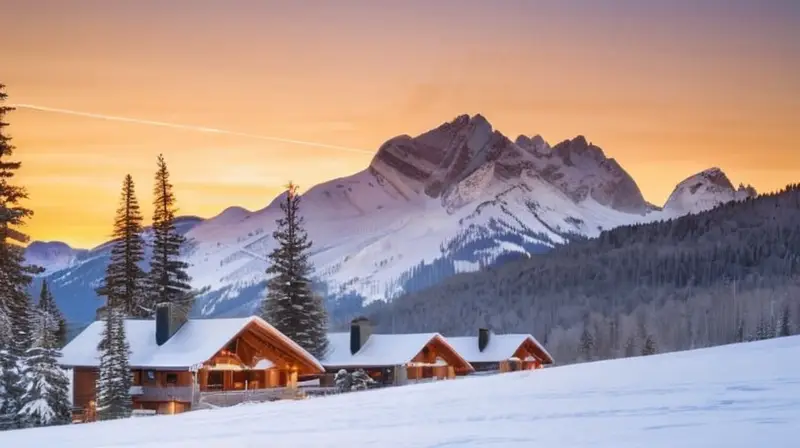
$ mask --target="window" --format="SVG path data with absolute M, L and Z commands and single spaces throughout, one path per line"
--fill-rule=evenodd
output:
M 155 371 L 151 370 L 148 370 L 146 373 L 146 377 L 148 382 L 154 382 L 155 380 Z
M 210 390 L 221 390 L 223 387 L 224 376 L 222 371 L 210 371 L 208 377 L 207 388 Z
M 169 385 L 176 385 L 178 382 L 178 375 L 175 373 L 167 373 L 166 376 L 166 384 Z

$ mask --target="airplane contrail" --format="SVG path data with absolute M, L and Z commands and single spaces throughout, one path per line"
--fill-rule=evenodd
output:
M 30 104 L 12 104 L 10 107 L 62 114 L 129 123 L 155 126 L 209 133 L 222 134 L 278 142 L 317 147 L 349 152 L 374 155 L 374 151 L 370 151 L 362 149 L 300 140 L 291 139 L 240 132 L 208 127 L 133 118 L 78 111 Z

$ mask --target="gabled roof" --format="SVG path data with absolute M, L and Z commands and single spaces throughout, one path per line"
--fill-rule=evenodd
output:
M 410 363 L 422 350 L 425 346 L 435 340 L 439 341 L 445 347 L 452 351 L 453 355 L 460 359 L 467 365 L 469 364 L 448 342 L 444 337 L 437 333 L 393 334 L 372 334 L 356 354 L 351 354 L 350 347 L 350 332 L 345 332 L 328 334 L 329 348 L 327 356 L 322 360 L 322 364 L 328 367 L 377 367 L 402 365 Z
M 452 337 L 448 337 L 447 340 L 462 356 L 470 362 L 499 362 L 507 360 L 513 357 L 515 353 L 526 341 L 530 341 L 537 348 L 541 355 L 542 360 L 546 365 L 554 362 L 552 357 L 540 343 L 531 334 L 498 334 L 490 333 L 489 342 L 483 351 L 479 351 L 478 336 Z
M 155 320 L 143 320 L 129 319 L 124 322 L 126 338 L 130 348 L 129 365 L 134 368 L 188 369 L 196 365 L 206 362 L 250 324 L 254 323 L 275 337 L 305 361 L 323 371 L 324 369 L 317 359 L 293 341 L 258 316 L 242 318 L 208 319 L 190 319 L 166 342 L 160 346 L 156 344 L 155 333 Z M 98 367 L 100 354 L 97 348 L 102 336 L 105 321 L 95 321 L 63 348 L 59 364 L 70 367 Z

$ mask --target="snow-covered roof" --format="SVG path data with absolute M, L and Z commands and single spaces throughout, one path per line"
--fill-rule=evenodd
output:
M 489 342 L 483 351 L 479 351 L 478 336 L 452 337 L 448 337 L 447 340 L 462 356 L 470 362 L 499 362 L 511 359 L 519 348 L 526 340 L 530 340 L 533 344 L 539 348 L 546 359 L 542 359 L 546 363 L 553 363 L 553 358 L 539 342 L 531 334 L 498 334 L 490 333 Z
M 161 346 L 156 344 L 154 320 L 124 320 L 126 339 L 130 347 L 129 365 L 133 368 L 189 369 L 210 359 L 249 324 L 255 323 L 281 340 L 308 363 L 323 371 L 324 369 L 317 359 L 293 341 L 258 316 L 242 318 L 206 319 L 190 319 L 169 339 Z M 62 349 L 62 356 L 59 362 L 62 366 L 79 367 L 98 367 L 100 352 L 97 348 L 102 336 L 104 321 L 95 321 Z
M 328 333 L 329 351 L 322 364 L 329 367 L 370 367 L 403 365 L 408 363 L 421 352 L 423 348 L 436 338 L 467 364 L 469 363 L 438 333 L 392 334 L 372 334 L 356 354 L 351 354 L 350 345 L 350 333 L 346 332 Z

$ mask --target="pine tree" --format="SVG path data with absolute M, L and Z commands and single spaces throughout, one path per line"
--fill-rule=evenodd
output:
M 756 328 L 756 332 L 755 339 L 758 340 L 763 340 L 768 339 L 774 336 L 774 332 L 772 336 L 770 333 L 770 326 L 768 321 L 766 317 L 762 314 L 761 318 L 760 318 Z
M 132 401 L 130 395 L 132 380 L 128 359 L 130 351 L 125 335 L 123 311 L 118 307 L 107 307 L 105 318 L 105 325 L 102 337 L 99 375 L 97 383 L 97 412 L 99 419 L 104 420 L 123 418 L 130 416 L 132 407 Z
M 134 317 L 147 317 L 152 315 L 152 308 L 149 304 L 144 303 L 146 274 L 139 265 L 144 259 L 144 241 L 142 235 L 142 217 L 137 199 L 135 195 L 135 189 L 132 177 L 128 174 L 124 179 L 120 203 L 114 223 L 111 257 L 106 269 L 105 279 L 102 286 L 97 290 L 98 294 L 107 298 L 106 303 L 115 306 L 119 306 L 125 316 Z
M 46 323 L 53 326 L 52 330 L 55 337 L 56 344 L 55 347 L 63 347 L 66 343 L 67 329 L 66 320 L 63 314 L 58 307 L 47 284 L 47 280 L 43 280 L 40 292 L 38 307 L 38 315 L 40 319 L 46 319 Z M 35 338 L 32 342 L 33 345 L 41 345 Z M 40 337 L 44 333 L 35 333 L 33 337 Z
M 787 303 L 784 307 L 782 311 L 780 323 L 779 336 L 783 337 L 792 335 L 791 326 L 791 321 L 789 304 Z
M 646 356 L 651 355 L 657 353 L 657 347 L 654 336 L 651 334 L 647 334 L 644 341 L 642 349 L 642 355 Z
M 64 372 L 57 363 L 57 358 L 61 356 L 58 349 L 59 343 L 58 338 L 59 324 L 58 317 L 49 310 L 46 297 L 43 305 L 40 301 L 40 306 L 32 314 L 32 339 L 36 342 L 28 351 L 26 359 L 26 378 L 27 388 L 21 400 L 22 405 L 19 412 L 20 420 L 24 422 L 25 426 L 44 426 L 68 424 L 71 420 L 69 396 L 69 380 Z M 47 292 L 45 285 L 42 291 Z
M 27 242 L 28 236 L 16 229 L 34 214 L 31 210 L 20 205 L 20 201 L 27 199 L 27 191 L 22 187 L 11 183 L 22 164 L 12 160 L 14 147 L 9 136 L 5 134 L 5 129 L 8 125 L 4 120 L 6 114 L 14 109 L 3 105 L 7 97 L 4 85 L 0 84 L 0 339 L 0 421 L 0 429 L 20 427 L 19 412 L 24 391 L 24 356 L 30 345 L 29 315 L 30 309 L 30 300 L 27 290 L 37 269 L 24 265 L 24 249 L 21 244 Z
M 181 247 L 185 241 L 185 237 L 176 231 L 175 220 L 177 209 L 175 205 L 175 198 L 169 178 L 169 173 L 163 155 L 158 156 L 158 167 L 155 178 L 153 228 L 154 238 L 148 287 L 148 308 L 154 312 L 155 306 L 161 303 L 172 303 L 185 314 L 189 313 L 194 301 L 194 295 L 191 289 L 190 278 L 186 272 L 188 264 L 180 260 Z
M 593 358 L 595 350 L 595 345 L 594 338 L 587 327 L 584 327 L 583 333 L 581 333 L 579 350 L 584 360 L 591 361 Z
M 277 220 L 277 228 L 273 234 L 277 244 L 275 248 L 269 255 L 270 265 L 266 272 L 273 275 L 268 281 L 266 298 L 262 305 L 261 316 L 314 356 L 322 358 L 328 350 L 327 329 L 327 315 L 322 298 L 312 293 L 310 279 L 311 266 L 308 260 L 308 252 L 312 245 L 303 227 L 304 220 L 299 211 L 301 197 L 297 192 L 297 186 L 289 183 L 285 197 L 279 204 L 284 215 Z

